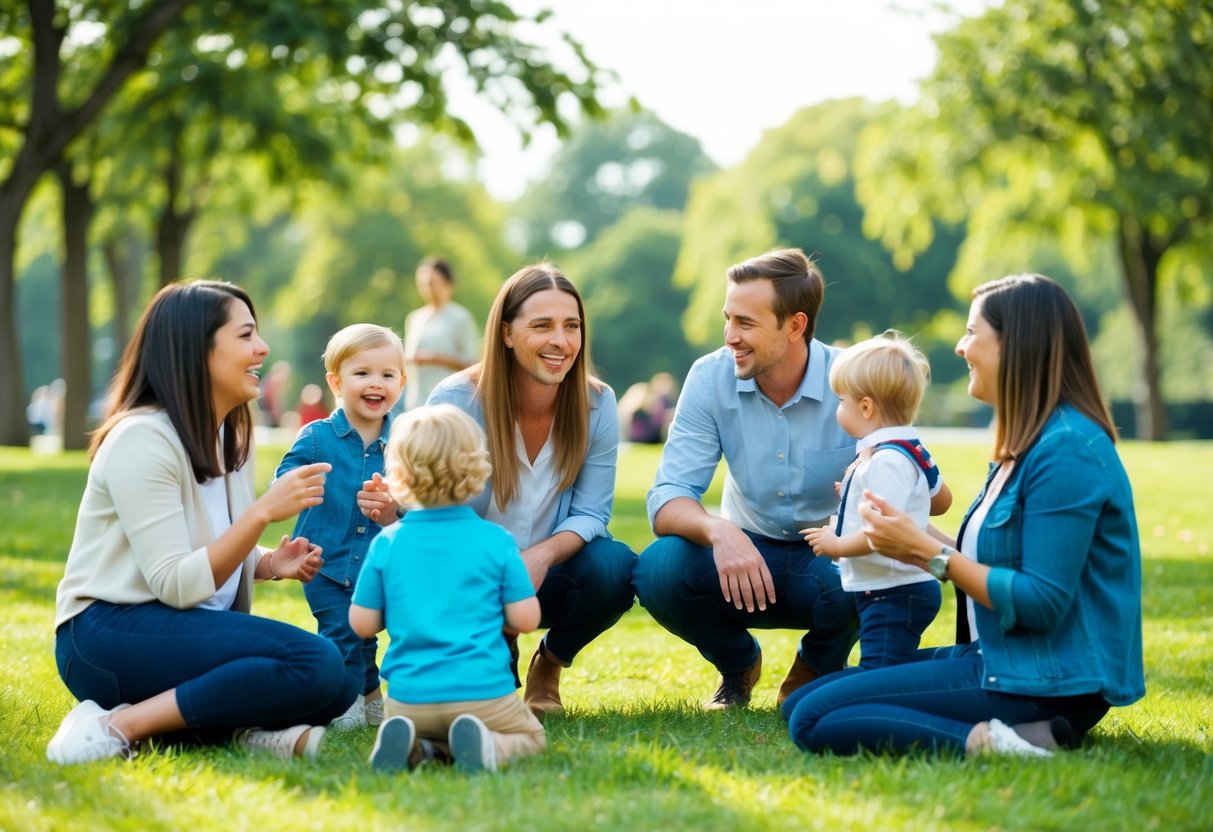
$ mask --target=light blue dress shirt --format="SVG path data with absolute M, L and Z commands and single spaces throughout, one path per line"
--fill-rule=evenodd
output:
M 618 446 L 620 437 L 615 393 L 605 383 L 600 390 L 590 389 L 589 446 L 583 467 L 572 485 L 560 493 L 555 526 L 547 533 L 548 538 L 564 530 L 576 533 L 587 543 L 599 537 L 609 537 L 607 530 L 613 505 Z M 464 371 L 441 381 L 428 398 L 427 404 L 449 403 L 468 413 L 480 426 L 484 427 L 484 416 L 481 402 L 475 394 L 475 387 Z M 491 478 L 484 490 L 467 502 L 479 516 L 485 517 L 492 495 L 492 482 Z M 515 501 L 506 507 L 507 514 L 513 511 L 529 511 L 533 508 Z
M 740 527 L 774 539 L 799 540 L 798 529 L 823 525 L 839 504 L 833 483 L 840 480 L 855 455 L 855 442 L 835 421 L 839 399 L 828 386 L 829 368 L 839 351 L 814 339 L 810 342 L 808 368 L 796 394 L 780 408 L 762 393 L 754 380 L 740 380 L 735 377 L 733 352 L 727 346 L 696 361 L 686 377 L 653 487 L 647 495 L 647 510 L 651 525 L 660 508 L 677 496 L 702 501 L 722 455 L 728 465 L 720 514 Z

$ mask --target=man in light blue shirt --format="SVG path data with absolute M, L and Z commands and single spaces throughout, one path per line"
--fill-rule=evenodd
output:
M 825 524 L 839 502 L 834 487 L 855 455 L 855 443 L 836 422 L 837 397 L 828 386 L 829 367 L 838 351 L 812 338 L 825 289 L 821 274 L 800 249 L 784 249 L 757 257 L 730 268 L 724 310 L 726 347 L 699 359 L 687 375 L 646 509 L 657 540 L 640 556 L 634 578 L 638 598 L 659 623 L 697 648 L 721 673 L 720 686 L 705 706 L 712 709 L 747 705 L 761 670 L 761 649 L 748 628 L 807 630 L 777 701 L 816 677 L 842 668 L 856 637 L 858 624 L 852 600 L 842 589 L 833 561 L 816 557 L 799 530 Z M 709 514 L 701 503 L 722 455 L 728 465 L 720 516 Z

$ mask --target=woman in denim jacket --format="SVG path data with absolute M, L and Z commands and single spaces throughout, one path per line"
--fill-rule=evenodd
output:
M 870 491 L 861 510 L 870 543 L 882 554 L 913 564 L 956 586 L 959 603 L 957 646 L 919 650 L 917 662 L 869 671 L 849 669 L 802 688 L 782 706 L 793 739 L 802 749 L 852 753 L 863 749 L 919 747 L 1048 757 L 1057 745 L 1074 745 L 1111 707 L 1132 704 L 1144 695 L 1141 625 L 1140 552 L 1130 484 L 1115 449 L 1116 434 L 1096 380 L 1080 313 L 1061 286 L 1040 275 L 1017 275 L 976 288 L 966 330 L 956 349 L 970 368 L 969 394 L 995 408 L 995 440 L 990 475 L 954 540 L 934 529 L 924 532 Z

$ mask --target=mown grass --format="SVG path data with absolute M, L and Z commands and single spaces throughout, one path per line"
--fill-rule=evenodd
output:
M 87 463 L 81 454 L 46 456 L 0 449 L 0 731 L 0 830 L 119 829 L 415 829 L 704 829 L 1205 830 L 1213 828 L 1213 650 L 1207 630 L 1213 599 L 1213 521 L 1203 473 L 1213 469 L 1213 443 L 1154 445 L 1126 443 L 1122 451 L 1134 483 L 1144 552 L 1145 644 L 1149 693 L 1144 701 L 1109 714 L 1083 750 L 1042 762 L 1001 759 L 972 762 L 930 755 L 841 757 L 804 755 L 792 746 L 774 709 L 774 696 L 797 634 L 759 631 L 768 666 L 751 710 L 707 715 L 696 705 L 714 686 L 714 673 L 692 648 L 663 632 L 639 606 L 580 656 L 561 686 L 569 713 L 548 722 L 549 754 L 520 761 L 500 776 L 465 776 L 449 768 L 396 777 L 373 774 L 364 762 L 374 736 L 370 730 L 330 738 L 320 762 L 291 763 L 254 757 L 233 749 L 165 750 L 135 759 L 59 769 L 45 760 L 45 745 L 72 701 L 55 672 L 52 653 L 54 592 L 70 542 Z M 659 449 L 626 446 L 621 461 L 613 533 L 640 550 L 651 538 L 642 507 Z M 943 525 L 952 529 L 985 473 L 983 446 L 933 443 L 933 450 L 959 499 Z M 297 584 L 259 586 L 256 610 L 310 628 L 313 624 Z M 948 605 L 927 635 L 928 644 L 948 643 L 952 610 Z M 266 447 L 257 456 L 262 481 L 270 475 L 282 449 Z M 267 542 L 290 528 L 284 524 L 266 531 Z M 524 658 L 536 636 L 524 639 Z

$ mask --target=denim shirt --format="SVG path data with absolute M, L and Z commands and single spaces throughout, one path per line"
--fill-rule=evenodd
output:
M 680 496 L 700 502 L 711 482 L 722 455 L 728 465 L 720 513 L 742 528 L 778 540 L 800 540 L 799 529 L 822 524 L 837 510 L 838 496 L 834 487 L 856 455 L 856 443 L 836 422 L 839 399 L 828 387 L 829 369 L 839 351 L 814 339 L 809 342 L 809 363 L 800 386 L 793 398 L 779 407 L 763 394 L 754 380 L 736 379 L 732 349 L 725 347 L 697 360 L 686 377 L 652 490 L 646 496 L 650 526 L 663 505 Z
M 1128 705 L 1144 696 L 1140 545 L 1130 483 L 1114 445 L 1100 426 L 1069 405 L 1063 403 L 1051 414 L 1034 444 L 1020 457 L 982 524 L 977 541 L 977 560 L 991 567 L 986 583 L 993 609 L 975 604 L 976 621 L 985 668 L 983 688 L 1021 695 L 1066 696 L 1097 693 L 1113 706 Z M 981 500 L 980 495 L 965 516 L 965 523 Z
M 371 542 L 382 527 L 363 515 L 356 502 L 356 494 L 373 473 L 385 473 L 384 450 L 393 420 L 390 413 L 385 417 L 379 438 L 364 449 L 363 439 L 339 407 L 330 417 L 309 423 L 303 427 L 275 473 L 275 479 L 295 468 L 318 462 L 330 463 L 333 469 L 326 475 L 324 503 L 305 510 L 298 517 L 293 534 L 322 547 L 324 563 L 319 573 L 348 588 L 354 586 Z
M 618 448 L 620 437 L 615 393 L 608 385 L 603 384 L 600 389 L 590 387 L 589 446 L 585 461 L 573 484 L 560 494 L 555 524 L 548 534 L 548 538 L 562 531 L 572 531 L 588 542 L 600 537 L 610 538 L 607 527 L 611 517 L 614 495 Z M 475 386 L 464 371 L 450 376 L 434 389 L 427 400 L 427 405 L 443 403 L 451 404 L 466 412 L 483 428 L 484 418 L 482 405 L 475 393 Z M 492 497 L 492 482 L 491 477 L 483 491 L 467 502 L 481 518 L 485 516 Z M 516 507 L 518 503 L 511 503 L 506 512 Z

